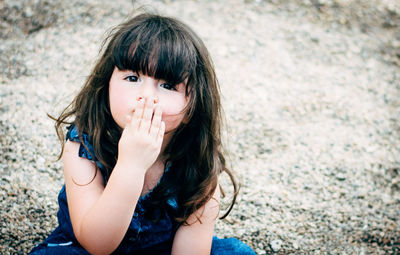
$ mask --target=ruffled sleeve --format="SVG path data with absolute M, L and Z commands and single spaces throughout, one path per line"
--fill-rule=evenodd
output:
M 67 129 L 66 140 L 70 140 L 71 141 L 80 143 L 79 151 L 78 156 L 89 160 L 95 163 L 100 170 L 103 175 L 106 184 L 105 168 L 103 164 L 96 158 L 93 147 L 89 140 L 89 136 L 85 133 L 82 133 L 81 137 L 83 141 L 81 141 L 78 129 L 77 128 L 73 123 L 72 125 L 68 126 Z

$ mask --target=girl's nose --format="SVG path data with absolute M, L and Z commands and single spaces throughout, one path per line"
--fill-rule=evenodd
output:
M 158 103 L 159 101 L 158 97 L 152 96 L 154 97 L 150 97 L 138 96 L 136 100 L 139 101 L 144 100 L 146 97 L 148 100 L 152 100 L 150 99 L 152 98 L 154 104 Z
M 142 85 L 141 85 L 137 95 L 138 95 L 137 99 L 138 101 L 142 99 L 151 100 L 153 100 L 154 104 L 158 102 L 157 93 L 157 81 L 154 79 L 150 77 L 145 77 L 144 76 Z

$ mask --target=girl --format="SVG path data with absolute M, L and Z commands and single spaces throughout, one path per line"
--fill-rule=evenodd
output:
M 105 49 L 81 91 L 56 121 L 56 131 L 62 143 L 61 155 L 64 168 L 65 184 L 58 197 L 60 208 L 58 214 L 59 225 L 47 239 L 32 250 L 31 254 L 211 254 L 254 254 L 250 247 L 236 239 L 219 239 L 213 236 L 213 230 L 219 211 L 220 192 L 217 175 L 225 171 L 232 180 L 235 196 L 225 216 L 229 213 L 235 201 L 237 190 L 237 185 L 231 173 L 225 166 L 225 159 L 221 153 L 220 134 L 221 110 L 218 84 L 209 54 L 203 43 L 191 29 L 176 19 L 149 14 L 141 14 L 117 27 L 104 42 Z M 62 129 L 64 124 L 69 124 L 65 145 Z

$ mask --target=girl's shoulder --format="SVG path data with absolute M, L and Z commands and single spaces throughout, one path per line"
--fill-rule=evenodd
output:
M 84 133 L 79 134 L 79 131 L 77 127 L 73 124 L 67 127 L 66 141 L 67 140 L 69 140 L 75 142 L 80 143 L 79 153 L 79 157 L 87 158 L 88 159 L 92 161 L 97 161 L 97 159 L 95 156 L 93 147 L 90 141 L 89 142 L 89 138 L 88 134 Z
M 80 144 L 79 149 L 78 155 L 79 157 L 87 159 L 94 162 L 103 174 L 105 174 L 105 168 L 103 164 L 99 161 L 95 155 L 94 149 L 92 143 L 90 142 L 89 135 L 85 133 L 80 133 L 76 125 L 72 124 L 71 125 L 67 127 L 66 140 L 76 142 Z

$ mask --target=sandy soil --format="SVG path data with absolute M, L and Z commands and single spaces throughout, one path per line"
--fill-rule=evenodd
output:
M 166 1 L 135 1 L 134 7 L 140 6 L 179 18 L 194 28 L 204 40 L 212 55 L 220 81 L 226 118 L 225 140 L 230 164 L 240 178 L 242 187 L 238 202 L 230 216 L 217 224 L 216 235 L 223 237 L 234 236 L 246 242 L 259 254 L 400 254 L 400 78 L 400 7 L 396 0 L 377 1 L 343 0 L 278 1 L 274 0 L 190 1 Z M 0 254 L 25 254 L 36 244 L 44 239 L 56 225 L 57 194 L 63 182 L 61 164 L 55 160 L 60 148 L 51 121 L 45 113 L 57 114 L 76 94 L 88 74 L 95 59 L 106 30 L 123 20 L 132 12 L 132 3 L 128 1 L 59 1 L 14 1 L 0 2 L 0 14 L 3 18 L 0 36 L 0 140 L 1 144 L 0 171 Z

